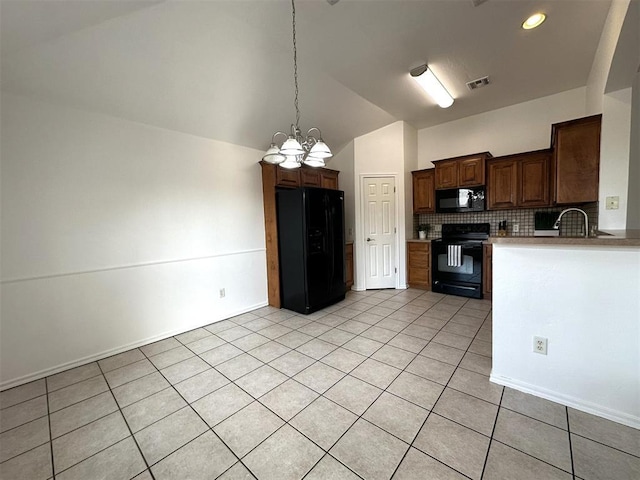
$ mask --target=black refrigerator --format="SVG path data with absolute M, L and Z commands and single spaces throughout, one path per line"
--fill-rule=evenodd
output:
M 345 298 L 344 192 L 336 190 L 309 187 L 294 189 L 279 189 L 276 194 L 280 275 L 281 303 L 282 307 L 299 313 L 308 314 L 333 304 Z

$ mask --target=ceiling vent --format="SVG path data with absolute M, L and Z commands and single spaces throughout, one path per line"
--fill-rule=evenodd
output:
M 471 90 L 475 90 L 475 89 L 483 87 L 489 84 L 489 78 L 490 77 L 487 76 L 471 81 L 467 83 L 466 84 L 470 91 Z

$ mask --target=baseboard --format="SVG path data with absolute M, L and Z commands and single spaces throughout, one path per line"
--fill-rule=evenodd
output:
M 496 375 L 490 374 L 490 381 L 522 392 L 530 394 L 591 414 L 634 428 L 640 429 L 640 417 L 616 410 L 611 409 L 601 405 L 585 401 L 579 398 L 542 388 L 535 385 Z
M 191 326 L 186 330 L 182 328 L 166 332 L 125 345 L 108 350 L 49 368 L 11 380 L 4 382 L 0 384 L 0 391 L 2 391 L 56 374 L 66 370 L 104 359 L 117 354 L 171 337 L 192 330 L 237 316 L 268 305 L 266 301 L 250 307 L 239 310 L 226 317 L 213 321 L 208 321 L 199 325 Z

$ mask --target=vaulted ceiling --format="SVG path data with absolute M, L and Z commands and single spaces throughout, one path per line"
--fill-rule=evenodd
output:
M 147 124 L 265 150 L 274 131 L 287 130 L 295 119 L 291 33 L 291 4 L 289 0 L 175 1 L 133 0 L 58 0 L 1 0 L 2 90 L 99 112 Z M 473 0 L 341 0 L 334 6 L 323 0 L 296 0 L 301 128 L 320 127 L 326 140 L 335 151 L 355 137 L 400 119 L 422 128 L 586 85 L 611 0 L 488 0 L 475 7 Z M 428 62 L 456 99 L 451 109 L 440 109 L 410 79 L 408 70 Z M 544 11 L 549 18 L 540 28 L 528 32 L 520 28 L 522 21 L 536 11 Z M 470 92 L 466 82 L 488 75 L 491 85 Z

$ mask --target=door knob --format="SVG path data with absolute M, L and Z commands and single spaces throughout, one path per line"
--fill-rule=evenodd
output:
M 368 242 L 374 241 L 374 239 L 368 238 L 365 240 Z

